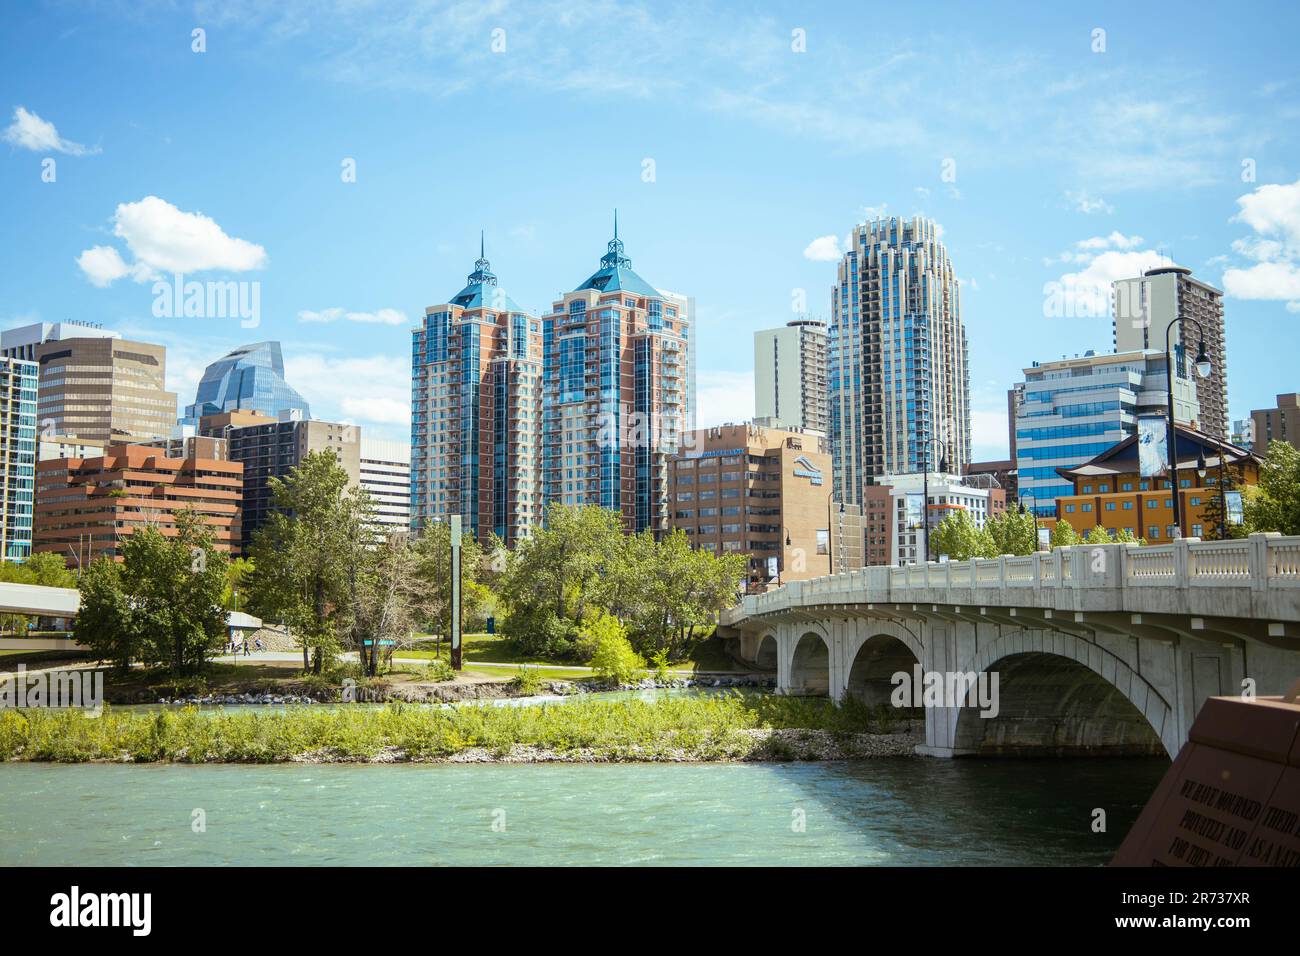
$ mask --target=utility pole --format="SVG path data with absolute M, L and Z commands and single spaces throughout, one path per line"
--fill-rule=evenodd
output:
M 450 551 L 451 597 L 450 620 L 451 642 L 450 655 L 452 668 L 457 671 L 462 670 L 461 621 L 461 551 L 462 519 L 460 515 L 450 515 Z

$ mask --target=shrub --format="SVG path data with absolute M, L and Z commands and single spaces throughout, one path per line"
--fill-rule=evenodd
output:
M 429 662 L 422 670 L 420 674 L 422 679 L 435 682 L 443 682 L 455 679 L 456 673 L 448 662 L 440 659 L 436 659 Z
M 646 667 L 645 661 L 634 649 L 628 637 L 626 628 L 617 617 L 603 612 L 583 628 L 582 640 L 593 648 L 591 664 L 597 678 L 608 683 L 623 684 L 635 679 Z
M 543 680 L 540 674 L 537 670 L 520 667 L 510 682 L 511 686 L 526 696 L 534 696 L 541 692 Z
M 577 630 L 571 622 L 560 618 L 549 609 L 537 608 L 513 613 L 502 626 L 502 633 L 524 655 L 551 659 L 576 657 Z

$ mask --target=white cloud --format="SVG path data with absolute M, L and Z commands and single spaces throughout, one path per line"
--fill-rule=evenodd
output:
M 298 312 L 298 321 L 306 323 L 328 323 L 341 320 L 365 324 L 400 325 L 408 324 L 407 316 L 399 310 L 386 308 L 371 312 L 347 311 L 341 308 L 334 307 L 317 311 L 303 310 Z
M 754 377 L 752 371 L 742 372 L 700 369 L 697 373 L 697 427 L 704 428 L 729 423 L 738 423 L 751 420 L 754 415 Z
M 1253 192 L 1241 197 L 1237 201 L 1241 211 L 1231 220 L 1245 223 L 1258 234 L 1282 237 L 1293 250 L 1300 246 L 1300 180 L 1291 184 L 1263 184 Z
M 1286 301 L 1288 311 L 1300 313 L 1300 180 L 1291 184 L 1264 184 L 1237 200 L 1240 211 L 1232 220 L 1249 226 L 1255 235 L 1233 241 L 1233 252 L 1255 262 L 1251 266 L 1225 269 L 1223 283 L 1226 294 L 1243 299 Z
M 313 415 L 318 418 L 372 426 L 409 426 L 410 410 L 410 359 L 404 356 L 382 355 L 345 357 L 293 350 L 286 344 L 286 379 L 311 403 Z M 391 435 L 391 430 L 380 429 Z
M 101 286 L 128 275 L 137 281 L 144 281 L 168 273 L 191 273 L 212 270 L 239 272 L 264 268 L 268 261 L 265 249 L 259 245 L 227 235 L 215 221 L 201 213 L 188 213 L 155 196 L 148 196 L 138 202 L 118 204 L 112 219 L 114 235 L 123 240 L 134 259 L 129 263 L 112 247 L 98 246 L 82 253 L 77 262 L 91 282 Z
M 78 257 L 76 262 L 90 282 L 97 287 L 106 287 L 116 280 L 130 274 L 131 269 L 124 261 L 116 248 L 102 245 L 83 251 Z
M 1155 251 L 1138 249 L 1145 242 L 1141 236 L 1128 236 L 1114 230 L 1109 235 L 1093 237 L 1078 241 L 1073 248 L 1062 253 L 1057 258 L 1045 260 L 1047 266 L 1063 263 L 1083 267 L 1060 275 L 1055 289 L 1044 288 L 1050 310 L 1061 309 L 1063 315 L 1075 317 L 1103 317 L 1110 314 L 1112 298 L 1112 285 L 1117 279 L 1138 277 L 1146 270 L 1168 262 L 1167 258 Z
M 38 152 L 59 152 L 77 156 L 96 154 L 100 152 L 99 146 L 88 148 L 81 144 L 64 139 L 59 135 L 54 125 L 20 105 L 15 109 L 13 123 L 3 131 L 3 139 L 14 146 Z
M 1086 191 L 1075 192 L 1067 190 L 1065 194 L 1067 200 L 1074 209 L 1083 214 L 1088 215 L 1098 212 L 1103 212 L 1108 215 L 1114 213 L 1114 206 L 1099 197 L 1090 197 Z
M 1293 312 L 1300 308 L 1300 267 L 1294 262 L 1262 262 L 1248 268 L 1225 270 L 1223 279 L 1226 293 L 1237 298 L 1268 300 L 1290 300 L 1288 306 Z
M 805 249 L 803 253 L 805 258 L 814 261 L 838 261 L 842 256 L 841 241 L 838 236 L 832 234 L 815 238 Z

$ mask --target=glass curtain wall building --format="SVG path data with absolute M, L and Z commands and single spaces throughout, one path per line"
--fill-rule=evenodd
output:
M 542 327 L 545 362 L 543 459 L 545 501 L 574 505 L 596 505 L 620 512 L 627 531 L 663 533 L 668 528 L 668 457 L 677 450 L 683 426 L 693 412 L 690 405 L 691 381 L 689 297 L 658 291 L 633 271 L 617 233 L 617 219 L 613 236 L 595 274 L 554 304 Z
M 202 417 L 236 410 L 255 411 L 272 418 L 289 417 L 304 420 L 311 419 L 310 407 L 300 394 L 286 382 L 280 342 L 269 341 L 241 346 L 209 365 L 200 380 L 194 402 L 186 408 L 182 423 L 196 425 Z
M 1015 430 L 1019 495 L 1032 499 L 1034 511 L 1043 516 L 1056 515 L 1056 498 L 1074 494 L 1073 484 L 1059 475 L 1058 469 L 1078 467 L 1137 432 L 1137 417 L 1167 415 L 1166 363 L 1163 352 L 1137 351 L 1097 355 L 1093 351 L 1073 358 L 1035 364 L 1024 370 L 1023 396 L 1017 408 Z M 1181 424 L 1195 420 L 1198 413 L 1195 385 L 1181 374 L 1174 375 L 1175 417 Z
M 541 321 L 517 305 L 499 284 L 482 249 L 466 286 L 448 302 L 426 308 L 422 324 L 412 332 L 411 528 L 416 531 L 427 522 L 458 514 L 482 543 L 495 534 L 511 547 L 529 534 L 542 518 L 541 459 L 542 361 Z
M 948 470 L 958 474 L 971 458 L 969 383 L 967 344 L 961 318 L 958 282 L 936 224 L 928 219 L 887 217 L 863 223 L 853 231 L 851 248 L 843 255 L 832 295 L 832 316 L 827 335 L 829 411 L 836 500 L 861 505 L 864 487 L 887 475 L 920 472 L 928 457 L 931 472 L 939 468 L 940 450 L 929 438 L 945 443 Z
M 7 357 L 0 359 L 0 392 L 4 399 L 0 406 L 0 470 L 4 508 L 0 535 L 3 539 L 3 561 L 23 561 L 32 553 L 36 451 L 37 447 L 37 395 L 39 367 L 36 362 Z

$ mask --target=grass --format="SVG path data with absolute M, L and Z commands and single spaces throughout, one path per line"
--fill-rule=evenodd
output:
M 439 759 L 476 746 L 502 755 L 518 743 L 562 753 L 580 750 L 605 759 L 650 759 L 684 752 L 694 759 L 741 759 L 768 745 L 745 732 L 763 728 L 819 730 L 843 739 L 862 733 L 891 731 L 893 721 L 880 711 L 853 702 L 837 707 L 827 700 L 733 693 L 688 698 L 662 698 L 655 701 L 582 701 L 527 707 L 466 706 L 442 709 L 393 704 L 382 708 L 291 708 L 282 712 L 201 712 L 194 708 L 143 713 L 106 710 L 98 719 L 74 710 L 0 711 L 0 760 L 70 762 L 103 761 L 205 763 L 210 762 L 266 763 L 287 761 L 302 755 L 321 755 L 327 759 L 366 760 L 394 747 L 405 759 Z
M 505 637 L 483 633 L 463 635 L 462 659 L 467 671 L 492 676 L 499 668 L 472 668 L 477 663 L 538 665 L 547 669 L 544 677 L 556 679 L 580 679 L 590 677 L 590 673 L 559 661 L 542 659 L 521 653 L 515 644 Z M 688 659 L 670 663 L 669 668 L 682 674 L 690 674 L 699 671 L 735 671 L 739 666 L 724 653 L 720 639 L 712 636 L 696 645 Z M 393 657 L 431 660 L 438 658 L 449 661 L 450 649 L 445 640 L 440 651 L 436 650 L 434 641 L 421 643 L 418 649 L 397 649 Z

